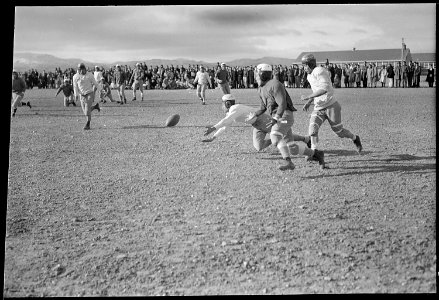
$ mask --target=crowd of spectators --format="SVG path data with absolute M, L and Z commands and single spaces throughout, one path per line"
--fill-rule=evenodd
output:
M 328 69 L 332 83 L 335 88 L 372 87 L 419 87 L 422 67 L 416 62 L 388 64 L 378 66 L 374 63 L 365 62 L 361 64 L 356 63 L 339 65 L 327 62 L 328 63 L 320 65 Z M 140 63 L 145 75 L 144 84 L 144 89 L 183 89 L 194 88 L 193 82 L 200 65 L 179 66 L 156 66 L 148 66 L 144 63 Z M 57 67 L 54 71 L 40 71 L 33 69 L 19 74 L 25 80 L 27 88 L 52 89 L 59 88 L 64 79 L 72 79 L 77 70 L 70 68 L 63 70 Z M 294 64 L 290 66 L 273 65 L 273 75 L 288 88 L 308 88 L 309 85 L 302 65 Z M 255 71 L 256 66 L 227 66 L 231 89 L 256 88 Z M 108 69 L 98 67 L 106 81 L 113 89 L 114 83 L 114 74 L 116 66 Z M 220 62 L 215 66 L 205 66 L 210 79 L 212 88 L 216 88 L 218 84 L 215 78 L 216 71 L 220 69 Z M 132 83 L 130 79 L 136 66 L 121 65 L 121 70 L 126 73 L 126 88 L 131 89 Z M 426 80 L 434 81 L 428 86 L 432 86 L 435 79 L 433 67 L 429 67 L 428 73 L 434 76 L 426 76 Z M 95 66 L 88 66 L 88 71 L 92 73 L 95 71 Z

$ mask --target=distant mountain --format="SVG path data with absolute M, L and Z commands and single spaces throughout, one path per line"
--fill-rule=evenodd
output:
M 87 65 L 87 64 L 92 64 L 81 59 L 74 58 L 66 59 L 59 58 L 52 55 L 45 54 L 25 53 L 14 53 L 13 64 L 14 68 L 18 71 L 25 71 L 31 69 L 36 69 L 40 71 L 44 70 L 49 71 L 53 71 L 59 67 L 64 70 L 71 67 L 76 68 L 77 64 L 82 62 Z
M 76 58 L 63 59 L 55 56 L 46 54 L 24 53 L 14 53 L 13 62 L 13 67 L 18 71 L 22 72 L 33 69 L 49 71 L 53 71 L 57 68 L 64 70 L 68 68 L 76 68 L 77 64 L 82 62 L 88 67 L 101 66 L 107 69 L 117 64 L 124 65 L 133 66 L 138 62 L 146 63 L 147 66 L 161 66 L 174 66 L 203 65 L 210 67 L 216 66 L 218 62 L 208 62 L 192 60 L 182 58 L 178 58 L 173 60 L 165 59 L 157 59 L 133 61 L 117 61 L 112 64 L 91 62 Z M 230 66 L 244 66 L 257 65 L 260 63 L 266 63 L 274 65 L 280 64 L 289 66 L 297 60 L 293 59 L 270 57 L 263 57 L 265 58 L 253 59 L 239 59 L 231 61 L 225 63 Z

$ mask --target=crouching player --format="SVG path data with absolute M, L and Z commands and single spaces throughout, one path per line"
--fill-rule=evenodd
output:
M 77 106 L 76 105 L 74 97 L 74 91 L 73 87 L 70 83 L 70 81 L 67 77 L 65 80 L 64 78 L 64 83 L 59 87 L 55 96 L 55 99 L 61 91 L 63 91 L 64 97 L 64 102 L 63 100 L 64 106 L 68 107 L 71 103 L 73 106 Z
M 106 103 L 105 97 L 109 97 L 107 98 L 112 102 L 117 102 L 112 98 L 110 85 L 105 81 L 105 78 L 101 78 L 100 83 L 100 101 L 104 103 Z
M 271 118 L 268 114 L 263 113 L 258 116 L 254 115 L 257 109 L 241 104 L 235 104 L 235 99 L 231 94 L 227 94 L 222 97 L 223 105 L 223 110 L 226 114 L 226 117 L 213 126 L 208 126 L 204 134 L 206 136 L 215 131 L 214 135 L 210 138 L 203 140 L 203 142 L 211 142 L 217 138 L 220 134 L 224 132 L 226 128 L 235 122 L 239 122 L 252 125 L 253 127 L 253 145 L 257 151 L 261 151 L 272 144 L 271 138 L 266 139 L 267 134 L 270 135 L 272 126 L 269 126 Z M 310 149 L 307 145 L 310 141 L 310 137 L 293 134 L 291 127 L 285 138 L 286 141 L 292 155 L 301 155 L 310 156 L 320 164 L 321 168 L 324 168 L 324 152 L 317 150 L 315 151 Z M 300 141 L 304 143 L 294 143 L 297 141 Z

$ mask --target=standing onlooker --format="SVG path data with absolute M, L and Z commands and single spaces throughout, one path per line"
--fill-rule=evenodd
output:
M 24 94 L 26 90 L 26 84 L 23 78 L 19 77 L 17 71 L 13 70 L 12 75 L 12 117 L 15 117 L 15 114 L 18 106 L 22 106 L 25 105 L 31 108 L 30 102 L 28 101 L 27 103 L 23 102 L 22 101 L 24 97 Z
M 87 120 L 84 130 L 90 130 L 91 115 L 91 111 L 96 109 L 100 112 L 99 102 L 92 106 L 95 97 L 95 93 L 98 85 L 92 74 L 88 72 L 84 64 L 80 63 L 78 66 L 78 71 L 73 77 L 73 89 L 74 87 L 75 98 L 80 99 L 81 107 L 85 116 L 86 116 Z
M 372 81 L 374 77 L 375 74 L 373 74 L 374 68 L 373 70 L 372 63 L 370 63 L 366 71 L 367 83 L 367 85 L 370 89 L 373 85 L 373 81 Z
M 226 64 L 225 63 L 221 63 L 221 67 L 218 71 L 217 69 L 215 76 L 216 80 L 220 87 L 224 95 L 225 94 L 230 94 L 230 87 L 229 83 L 230 79 L 229 74 L 226 68 Z
M 420 87 L 420 81 L 421 71 L 421 67 L 418 62 L 415 62 L 415 65 L 413 71 L 413 87 Z
M 408 67 L 407 66 L 408 71 L 407 69 L 408 77 L 408 87 L 412 87 L 413 85 L 413 78 L 414 70 L 414 66 L 412 61 L 410 61 Z
M 298 68 L 300 67 L 296 64 L 294 66 L 294 73 L 295 83 L 295 87 L 298 88 L 304 87 L 303 84 L 303 80 L 302 80 L 304 76 L 304 72 L 302 68 Z
M 350 64 L 350 68 L 348 69 L 350 69 L 349 80 L 349 86 L 351 87 L 355 87 L 355 83 L 356 73 L 355 75 L 356 68 L 354 64 L 352 64 L 354 63 Z
M 382 87 L 386 87 L 385 86 L 387 75 L 387 71 L 384 64 L 383 63 L 381 70 L 380 68 L 379 76 Z
M 197 95 L 200 100 L 201 100 L 203 105 L 205 105 L 206 95 L 205 97 L 205 92 L 208 86 L 211 87 L 210 79 L 208 74 L 209 73 L 205 72 L 205 68 L 204 66 L 200 66 L 200 71 L 197 72 L 194 81 L 194 86 L 196 86 L 197 90 Z
M 361 73 L 360 77 L 361 75 L 362 86 L 363 88 L 368 87 L 367 70 L 367 62 L 365 61 L 363 66 L 361 66 Z
M 348 65 L 345 64 L 345 65 L 343 69 L 343 78 L 344 78 L 343 80 L 345 88 L 348 88 L 349 86 L 350 69 Z
M 374 71 L 371 73 L 375 74 L 375 76 L 372 80 L 373 84 L 373 87 L 376 88 L 377 86 L 377 84 L 379 80 L 380 76 L 379 71 L 380 73 L 378 66 L 374 63 L 372 63 L 372 67 Z
M 427 71 L 427 75 L 426 80 L 428 83 L 429 87 L 433 87 L 433 84 L 435 80 L 434 79 L 434 69 L 431 64 L 430 66 L 429 64 L 429 67 Z
M 331 84 L 334 85 L 335 75 L 335 71 L 334 67 L 332 63 L 329 63 L 328 67 L 327 68 L 330 74 Z
M 144 88 L 143 85 L 145 74 L 145 73 L 140 63 L 136 63 L 136 67 L 133 71 L 132 75 L 130 79 L 130 83 L 132 82 L 133 97 L 132 101 L 136 101 L 136 90 L 139 89 L 141 97 L 141 101 L 143 101 L 143 92 Z M 164 69 L 162 73 L 162 78 L 164 78 L 165 74 Z
M 70 83 L 70 80 L 66 78 L 65 80 L 64 78 L 64 84 L 63 84 L 59 87 L 55 96 L 56 97 L 62 90 L 63 92 L 64 96 L 63 105 L 67 107 L 71 104 L 74 106 L 76 106 L 76 104 L 74 100 L 74 91 L 73 87 Z
M 396 66 L 395 67 L 394 71 L 395 75 L 394 79 L 395 81 L 395 87 L 399 88 L 401 85 L 402 71 L 401 66 L 401 62 L 398 61 Z
M 125 72 L 122 70 L 120 65 L 116 65 L 116 69 L 114 72 L 114 80 L 116 88 L 118 93 L 119 98 L 119 102 L 122 106 L 124 103 L 126 104 L 125 88 L 126 76 Z
M 361 87 L 361 83 L 362 79 L 361 76 L 361 70 L 359 65 L 356 65 L 355 69 L 354 67 L 355 80 L 356 86 L 357 88 Z
M 249 86 L 250 88 L 254 88 L 255 80 L 254 67 L 251 65 L 248 72 L 248 78 Z
M 401 66 L 402 86 L 403 88 L 407 88 L 408 86 L 408 69 L 406 61 L 403 61 L 403 65 Z
M 388 85 L 389 88 L 392 88 L 394 84 L 394 71 L 393 66 L 389 63 L 386 70 L 387 71 Z
M 313 101 L 314 103 L 314 109 L 311 115 L 309 125 L 309 134 L 311 137 L 311 149 L 313 150 L 317 149 L 318 137 L 318 133 L 321 126 L 327 119 L 331 127 L 331 128 L 336 135 L 341 138 L 348 138 L 352 140 L 359 154 L 362 150 L 362 145 L 359 136 L 353 134 L 348 130 L 343 127 L 341 116 L 341 106 L 335 98 L 334 93 L 328 72 L 324 68 L 316 66 L 316 58 L 311 54 L 307 54 L 302 57 L 302 62 L 308 75 L 307 77 L 312 89 L 312 94 L 302 99 L 303 100 L 308 100 L 302 109 L 306 112 Z

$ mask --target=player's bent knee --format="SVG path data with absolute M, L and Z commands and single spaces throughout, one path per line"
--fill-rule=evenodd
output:
M 273 146 L 277 147 L 279 143 L 282 139 L 283 137 L 281 133 L 277 132 L 271 132 L 270 134 L 270 138 Z
M 317 125 L 319 124 L 314 123 L 310 124 L 308 134 L 311 136 L 316 136 L 318 135 L 319 127 L 321 126 Z

